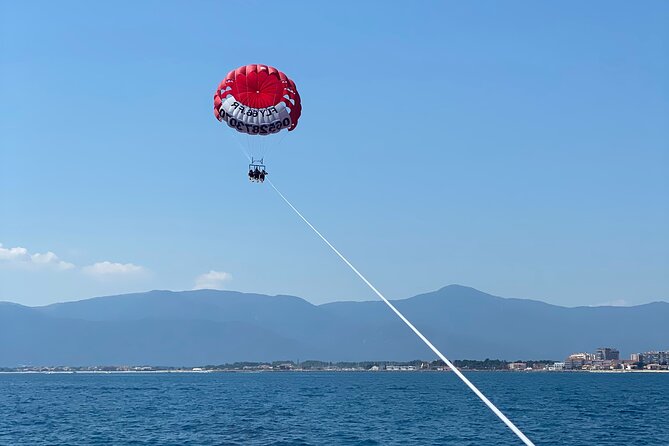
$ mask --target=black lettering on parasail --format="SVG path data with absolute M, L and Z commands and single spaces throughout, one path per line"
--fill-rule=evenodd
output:
M 264 135 L 278 133 L 282 128 L 286 128 L 290 126 L 291 121 L 289 117 L 287 117 L 282 120 L 277 120 L 268 124 L 248 124 L 241 120 L 233 117 L 230 113 L 225 113 L 222 118 L 227 122 L 228 126 L 235 129 L 240 132 L 250 134 L 257 134 Z

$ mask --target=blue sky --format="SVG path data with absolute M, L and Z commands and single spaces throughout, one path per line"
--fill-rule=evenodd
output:
M 669 298 L 669 6 L 666 2 L 480 2 L 162 2 L 25 2 L 2 2 L 0 12 L 0 299 L 31 305 L 123 292 L 212 286 L 235 290 L 300 295 L 315 303 L 344 299 L 372 300 L 369 290 L 304 226 L 267 185 L 250 184 L 245 180 L 246 163 L 233 132 L 213 119 L 212 91 L 230 69 L 253 62 L 278 66 L 298 84 L 304 107 L 299 127 L 273 148 L 267 161 L 274 182 L 388 297 L 401 298 L 457 282 L 502 296 L 534 298 L 561 305 L 634 304 Z

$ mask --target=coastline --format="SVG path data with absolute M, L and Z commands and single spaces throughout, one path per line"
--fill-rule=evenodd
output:
M 288 370 L 247 370 L 229 369 L 203 370 L 181 369 L 175 369 L 171 370 L 113 370 L 109 371 L 95 370 L 78 370 L 68 371 L 62 370 L 56 371 L 42 370 L 26 370 L 0 371 L 0 375 L 23 374 L 44 374 L 49 375 L 53 374 L 82 375 L 98 375 L 113 374 L 117 375 L 140 374 L 167 374 L 171 373 L 186 374 L 221 373 L 248 373 L 252 374 L 263 373 L 383 373 L 453 373 L 450 370 L 337 370 L 298 369 Z M 463 373 L 476 372 L 487 372 L 506 373 L 527 374 L 542 373 L 561 374 L 584 373 L 615 374 L 626 374 L 669 373 L 669 370 L 571 370 L 559 371 L 537 370 L 523 371 L 497 370 L 461 369 Z

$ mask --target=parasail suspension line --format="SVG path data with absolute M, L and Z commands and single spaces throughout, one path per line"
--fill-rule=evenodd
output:
M 504 422 L 523 443 L 528 446 L 534 446 L 533 442 L 486 397 L 482 392 L 461 373 L 446 356 L 441 353 L 394 305 L 379 291 L 334 247 L 293 205 L 276 187 L 270 179 L 266 180 L 277 193 L 286 203 L 332 250 L 388 307 L 436 354 L 488 407 L 500 420 Z

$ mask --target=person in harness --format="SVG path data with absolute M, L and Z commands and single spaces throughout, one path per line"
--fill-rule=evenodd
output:
M 268 173 L 267 173 L 263 164 L 257 164 L 254 162 L 249 165 L 248 177 L 250 181 L 255 182 L 264 182 L 265 178 Z

